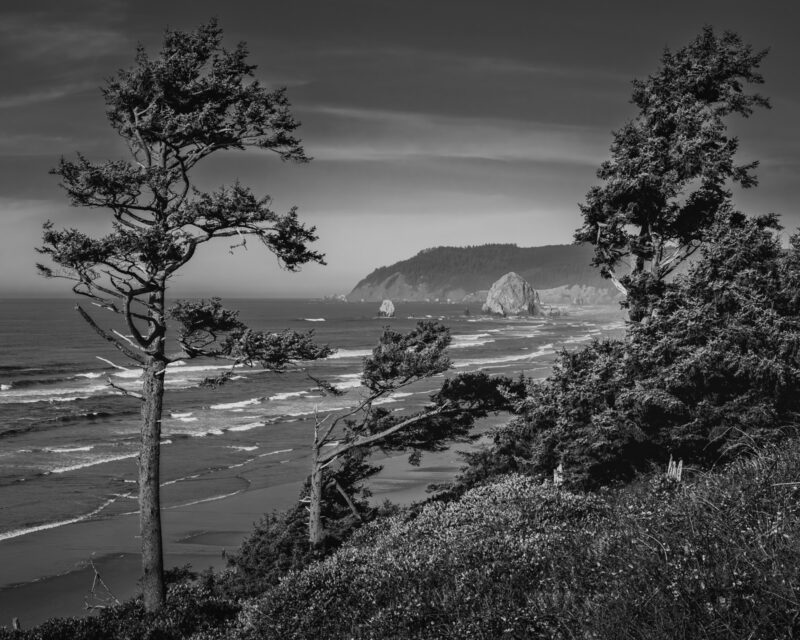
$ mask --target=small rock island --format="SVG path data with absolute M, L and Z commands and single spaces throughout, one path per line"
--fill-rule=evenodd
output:
M 381 317 L 392 318 L 395 314 L 395 309 L 394 305 L 391 300 L 385 299 L 380 306 L 378 315 Z

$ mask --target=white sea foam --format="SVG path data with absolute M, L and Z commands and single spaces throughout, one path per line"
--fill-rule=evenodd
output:
M 260 447 L 256 446 L 242 446 L 229 445 L 227 448 L 240 451 L 244 451 L 248 452 L 256 450 Z
M 210 409 L 217 410 L 229 410 L 242 409 L 243 407 L 260 404 L 264 399 L 263 397 L 259 397 L 237 402 L 216 404 L 210 406 Z
M 192 501 L 171 507 L 168 507 L 169 509 L 185 507 L 210 502 L 221 500 L 230 497 L 234 496 L 242 492 L 239 490 L 230 493 Z
M 112 497 L 96 509 L 87 514 L 69 519 L 40 525 L 23 529 L 18 529 L 2 533 L 0 533 L 0 541 L 14 538 L 33 533 L 76 523 L 91 518 L 99 513 L 112 503 L 116 501 L 117 497 Z
M 53 469 L 50 473 L 58 474 L 77 470 L 106 463 L 113 462 L 136 457 L 139 453 L 131 453 L 122 455 L 95 459 L 64 467 Z
M 168 481 L 160 483 L 160 486 L 163 487 L 176 484 L 187 480 L 191 480 L 199 478 L 201 474 L 194 474 L 190 475 L 181 477 Z
M 55 447 L 52 448 L 48 447 L 44 448 L 44 451 L 55 453 L 61 453 L 84 452 L 90 451 L 94 448 L 93 444 L 88 446 L 76 447 L 65 447 L 61 448 Z
M 291 452 L 294 450 L 290 448 L 291 449 L 288 449 L 272 451 L 265 453 L 259 455 L 258 457 L 265 457 L 278 454 Z
M 299 397 L 308 393 L 307 391 L 303 390 L 301 391 L 288 392 L 278 393 L 269 397 L 269 401 L 279 401 L 288 399 L 294 397 Z
M 34 401 L 46 400 L 51 398 L 55 400 L 60 396 L 72 395 L 77 393 L 86 394 L 108 389 L 106 384 L 101 385 L 94 385 L 82 388 L 68 387 L 60 387 L 44 389 L 26 389 L 14 390 L 10 393 L 4 394 L 3 398 L 16 398 L 23 399 L 30 398 Z
M 186 416 L 184 417 L 180 417 L 176 419 L 180 421 L 180 422 L 187 423 L 199 421 L 197 417 Z
M 353 409 L 352 405 L 342 405 L 344 406 L 320 407 L 318 412 L 327 414 L 348 409 Z M 288 412 L 283 415 L 296 418 L 313 415 L 317 412 L 314 408 L 309 410 L 306 410 L 294 412 Z M 294 421 L 281 420 L 281 422 L 292 422 Z
M 137 379 L 142 376 L 143 371 L 140 369 L 126 369 L 124 370 L 118 370 L 112 374 L 114 377 L 126 379 Z
M 177 412 L 172 412 L 168 415 L 173 418 L 185 418 L 189 417 L 193 415 L 192 412 L 179 413 Z
M 104 374 L 101 372 L 89 372 L 85 373 L 81 373 L 76 375 L 75 377 L 80 377 L 84 378 L 93 379 L 101 377 Z
M 470 334 L 454 336 L 451 348 L 465 348 L 481 346 L 491 343 L 495 341 L 488 333 L 478 333 L 476 334 Z
M 242 425 L 238 425 L 227 428 L 227 431 L 234 432 L 241 432 L 250 430 L 261 427 L 266 426 L 266 422 L 260 421 L 262 422 L 255 422 Z
M 326 358 L 330 360 L 349 358 L 362 358 L 371 355 L 372 351 L 369 349 L 356 350 L 350 349 L 340 349 Z
M 187 374 L 203 374 L 207 372 L 229 370 L 231 369 L 231 365 L 187 365 L 183 360 L 168 364 L 166 371 L 167 379 L 179 374 L 184 376 Z M 115 377 L 125 379 L 137 379 L 141 377 L 143 370 L 138 368 L 133 369 L 125 369 L 116 371 L 112 375 Z M 262 369 L 250 369 L 253 371 L 262 371 Z M 236 365 L 239 367 L 244 365 Z
M 70 402 L 89 397 L 100 391 L 104 391 L 107 393 L 112 393 L 106 385 L 95 385 L 85 388 L 63 388 L 10 390 L 0 396 L 0 403 L 15 403 L 26 404 L 42 402 L 59 403 Z
M 535 358 L 554 354 L 553 344 L 549 343 L 540 347 L 535 351 L 518 354 L 503 356 L 472 359 L 458 360 L 454 361 L 454 366 L 458 368 L 470 366 L 486 366 L 501 365 L 513 362 L 526 361 L 531 361 Z
M 13 385 L 9 384 L 0 384 L 0 391 L 7 391 L 11 389 Z
M 302 320 L 306 321 L 311 322 L 324 322 L 327 320 L 324 318 L 305 318 Z
M 338 383 L 334 385 L 337 390 L 343 391 L 349 389 L 358 388 L 362 386 L 360 378 L 355 380 L 349 380 Z
M 398 402 L 400 399 L 414 395 L 414 393 L 410 392 L 395 392 L 384 398 L 377 400 L 372 404 L 377 405 Z

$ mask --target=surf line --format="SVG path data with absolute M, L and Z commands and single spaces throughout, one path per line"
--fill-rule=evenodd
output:
M 97 508 L 89 513 L 84 515 L 69 519 L 40 525 L 24 529 L 17 529 L 4 533 L 0 533 L 0 541 L 6 540 L 37 532 L 77 523 L 88 519 L 98 514 L 117 500 L 117 497 L 112 497 Z

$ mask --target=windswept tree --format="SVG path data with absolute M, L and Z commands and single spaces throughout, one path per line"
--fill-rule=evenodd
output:
M 351 409 L 316 420 L 312 452 L 312 468 L 309 490 L 309 540 L 312 546 L 320 546 L 326 537 L 323 519 L 323 496 L 337 491 L 356 518 L 360 516 L 350 495 L 361 483 L 380 469 L 367 463 L 370 454 L 377 450 L 395 453 L 408 453 L 410 464 L 418 464 L 424 451 L 443 451 L 453 442 L 467 442 L 475 438 L 471 432 L 475 419 L 508 408 L 524 395 L 525 385 L 522 380 L 513 381 L 505 377 L 491 377 L 483 372 L 465 373 L 446 379 L 422 409 L 410 414 L 397 413 L 383 406 L 386 399 L 399 390 L 447 371 L 452 364 L 446 351 L 451 342 L 449 328 L 434 322 L 421 321 L 407 334 L 386 328 L 369 357 L 365 357 L 361 380 L 365 390 L 359 402 Z M 327 391 L 336 393 L 335 388 L 322 384 Z
M 739 140 L 727 134 L 727 122 L 733 113 L 748 118 L 756 107 L 769 107 L 769 101 L 757 93 L 746 93 L 745 84 L 761 84 L 764 80 L 758 70 L 767 50 L 756 53 L 735 34 L 728 31 L 718 38 L 708 26 L 692 43 L 676 51 L 665 50 L 659 70 L 644 81 L 634 80 L 632 102 L 639 110 L 638 115 L 614 135 L 610 158 L 601 165 L 596 175 L 604 184 L 591 188 L 581 209 L 585 224 L 575 233 L 575 241 L 595 244 L 594 264 L 626 295 L 631 319 L 638 322 L 664 292 L 665 278 L 702 245 L 705 234 L 717 218 L 731 212 L 731 183 L 747 188 L 755 186 L 757 161 L 739 165 L 734 160 Z M 620 264 L 627 272 L 620 276 Z
M 139 46 L 133 66 L 110 79 L 103 90 L 109 122 L 129 147 L 130 158 L 96 163 L 79 154 L 74 161 L 63 159 L 55 170 L 73 205 L 107 210 L 113 227 L 109 234 L 96 239 L 76 229 L 57 230 L 49 221 L 45 226 L 41 252 L 55 262 L 56 268 L 38 265 L 42 275 L 71 279 L 74 292 L 115 315 L 119 326 L 114 328 L 114 318 L 98 321 L 79 305 L 77 310 L 94 331 L 142 368 L 142 421 L 139 466 L 139 500 L 145 609 L 158 610 L 165 600 L 159 494 L 159 447 L 166 366 L 177 359 L 199 355 L 225 355 L 241 359 L 276 361 L 307 351 L 308 344 L 286 335 L 282 338 L 247 331 L 234 315 L 224 311 L 219 304 L 184 305 L 175 312 L 184 327 L 176 353 L 167 353 L 168 311 L 165 298 L 170 278 L 192 259 L 199 246 L 218 238 L 232 239 L 239 247 L 254 237 L 291 272 L 310 262 L 323 263 L 323 256 L 308 247 L 316 239 L 315 230 L 300 223 L 294 208 L 284 215 L 271 210 L 269 197 L 260 197 L 239 183 L 210 192 L 199 191 L 191 176 L 198 163 L 216 152 L 254 147 L 275 152 L 282 160 L 308 161 L 294 132 L 299 124 L 292 116 L 284 89 L 270 90 L 254 79 L 255 66 L 247 62 L 248 52 L 243 43 L 230 50 L 222 47 L 222 31 L 214 20 L 192 32 L 166 30 L 161 53 L 152 58 Z M 300 348 L 282 356 L 278 352 L 293 345 Z

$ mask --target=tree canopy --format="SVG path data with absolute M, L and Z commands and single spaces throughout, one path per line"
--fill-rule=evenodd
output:
M 159 450 L 166 365 L 178 360 L 203 355 L 257 363 L 280 370 L 292 359 L 322 357 L 330 350 L 314 345 L 310 334 L 276 333 L 249 330 L 217 300 L 181 303 L 170 312 L 166 303 L 167 287 L 174 275 L 193 258 L 198 247 L 214 239 L 230 239 L 233 247 L 244 246 L 251 237 L 258 240 L 291 272 L 310 262 L 324 263 L 323 256 L 308 246 L 317 239 L 314 228 L 302 225 L 294 208 L 282 214 L 272 210 L 269 196 L 259 196 L 239 183 L 202 192 L 193 180 L 196 164 L 219 151 L 254 148 L 272 151 L 284 160 L 308 161 L 299 140 L 293 135 L 299 123 L 293 118 L 284 89 L 269 90 L 254 79 L 255 66 L 247 62 L 248 52 L 243 43 L 230 50 L 222 46 L 222 29 L 213 20 L 191 32 L 167 30 L 160 53 L 152 58 L 140 45 L 131 68 L 119 71 L 102 89 L 109 123 L 125 142 L 131 155 L 128 159 L 94 162 L 79 153 L 76 160 L 62 159 L 54 170 L 73 205 L 106 210 L 112 217 L 112 231 L 98 239 L 76 229 L 57 230 L 50 221 L 45 225 L 41 252 L 57 266 L 37 265 L 44 276 L 65 278 L 73 282 L 73 291 L 116 316 L 116 322 L 99 322 L 79 305 L 79 313 L 99 335 L 143 368 L 141 394 L 115 388 L 142 401 L 142 425 L 139 461 L 139 498 L 145 608 L 156 611 L 165 603 L 160 513 Z M 182 324 L 174 351 L 167 352 L 168 316 Z
M 717 36 L 711 27 L 706 27 L 694 41 L 677 51 L 665 50 L 659 70 L 644 80 L 634 80 L 632 102 L 638 109 L 638 115 L 614 134 L 610 159 L 602 163 L 596 175 L 603 183 L 592 188 L 580 208 L 585 222 L 575 235 L 576 241 L 590 243 L 595 247 L 594 264 L 627 295 L 633 321 L 642 318 L 662 292 L 665 279 L 698 249 L 716 218 L 731 212 L 731 183 L 747 188 L 758 184 L 754 171 L 759 162 L 736 164 L 734 158 L 739 146 L 737 138 L 728 135 L 728 117 L 735 114 L 748 118 L 757 107 L 770 107 L 767 99 L 759 94 L 746 92 L 746 85 L 763 83 L 759 68 L 767 50 L 756 52 L 733 32 Z M 619 275 L 620 264 L 630 272 Z
M 718 220 L 710 230 L 699 260 L 673 283 L 657 303 L 649 323 L 632 323 L 624 340 L 600 341 L 574 352 L 561 352 L 551 376 L 543 383 L 531 385 L 512 425 L 497 432 L 493 448 L 473 455 L 465 478 L 468 484 L 486 476 L 511 471 L 521 471 L 547 477 L 562 463 L 566 481 L 578 487 L 595 487 L 616 480 L 626 480 L 655 463 L 665 464 L 670 456 L 706 468 L 795 432 L 800 403 L 800 295 L 800 233 L 792 236 L 790 250 L 783 250 L 776 232 L 779 227 L 774 216 L 750 218 L 734 214 Z

